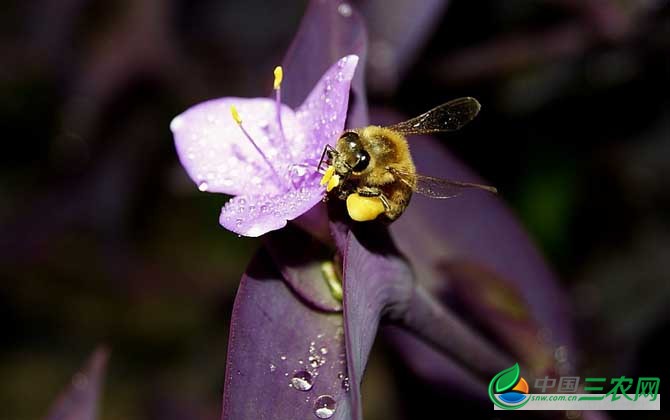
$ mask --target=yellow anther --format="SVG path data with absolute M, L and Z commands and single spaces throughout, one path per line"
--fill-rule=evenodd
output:
M 378 197 L 367 197 L 361 196 L 356 193 L 348 195 L 346 202 L 348 214 L 353 220 L 361 222 L 374 220 L 378 216 L 383 213 L 385 210 L 382 200 Z
M 340 177 L 338 174 L 334 174 L 329 180 L 326 188 L 327 192 L 329 192 L 340 184 Z
M 274 89 L 277 90 L 280 88 L 283 78 L 283 70 L 281 66 L 277 66 L 274 70 Z
M 335 169 L 333 166 L 329 166 L 326 170 L 320 182 L 320 185 L 325 185 L 329 182 L 333 175 L 335 171 Z
M 240 125 L 242 124 L 242 120 L 238 112 L 236 107 L 233 105 L 231 105 L 230 109 L 232 117 L 237 124 Z

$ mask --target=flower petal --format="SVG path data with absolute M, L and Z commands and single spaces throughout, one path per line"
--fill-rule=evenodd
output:
M 290 148 L 286 146 L 277 124 L 275 100 L 263 98 L 252 99 L 228 97 L 204 102 L 190 108 L 172 120 L 170 127 L 174 135 L 176 148 L 181 162 L 191 178 L 198 186 L 200 190 L 237 195 L 259 190 L 266 194 L 278 193 L 288 188 L 291 174 L 291 164 L 300 163 L 298 151 L 304 149 L 306 140 L 303 132 L 298 125 L 293 111 L 284 105 L 281 110 L 282 122 L 285 138 L 291 141 Z M 244 128 L 271 162 L 280 179 L 275 176 L 272 169 L 249 140 L 231 116 L 231 104 L 237 108 Z
M 345 383 L 346 369 L 344 339 L 341 314 L 316 311 L 303 304 L 291 291 L 273 266 L 272 261 L 262 250 L 253 260 L 241 281 L 234 305 L 229 338 L 222 420 L 253 419 L 265 419 L 284 420 L 316 418 L 317 399 L 321 396 L 330 396 L 334 402 L 335 411 L 331 419 L 349 419 L 351 411 L 351 397 L 353 390 L 347 392 Z M 299 377 L 308 377 L 301 372 L 308 372 L 311 379 L 300 381 Z M 303 391 L 298 388 L 310 388 Z
M 76 374 L 73 379 L 72 384 L 58 399 L 54 404 L 47 415 L 46 420 L 94 420 L 98 418 L 98 403 L 100 390 L 105 373 L 108 356 L 108 351 L 103 348 L 99 348 L 93 354 L 82 371 Z
M 292 107 L 300 106 L 323 75 L 336 60 L 351 54 L 358 55 L 360 64 L 365 62 L 367 46 L 367 34 L 364 21 L 352 5 L 341 1 L 330 1 L 310 0 L 298 31 L 282 63 L 284 68 L 284 81 L 282 85 L 282 100 Z M 346 128 L 364 127 L 368 122 L 367 102 L 365 92 L 364 73 L 365 65 L 357 66 L 351 85 L 347 115 Z M 302 227 L 315 234 L 321 236 L 323 231 L 319 228 L 328 224 L 327 218 L 318 221 L 315 216 L 308 221 L 301 217 L 295 221 Z
M 288 220 L 292 220 L 307 212 L 323 199 L 324 191 L 319 184 L 319 173 L 310 173 L 304 181 L 303 186 L 297 189 L 292 189 L 280 195 L 272 195 L 268 194 L 248 196 L 242 195 L 230 199 L 221 210 L 219 221 L 223 227 L 240 235 L 252 237 L 258 237 L 270 231 L 276 230 L 286 226 Z
M 296 111 L 296 116 L 307 137 L 306 148 L 302 151 L 301 155 L 310 157 L 317 160 L 327 144 L 334 145 L 337 139 L 344 129 L 346 121 L 350 87 L 359 60 L 357 55 L 350 55 L 340 59 L 326 71 L 303 103 Z
M 294 108 L 302 104 L 314 86 L 333 63 L 342 57 L 352 54 L 358 55 L 363 62 L 367 44 L 367 36 L 364 23 L 359 14 L 350 5 L 340 1 L 332 1 L 310 0 L 308 6 L 297 33 L 283 60 L 284 74 L 284 81 L 282 85 L 282 97 L 284 102 Z M 344 3 L 344 8 L 340 7 Z

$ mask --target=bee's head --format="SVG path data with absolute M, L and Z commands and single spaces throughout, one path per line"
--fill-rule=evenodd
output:
M 329 158 L 331 163 L 334 167 L 336 172 L 341 176 L 346 177 L 352 175 L 359 175 L 367 169 L 370 163 L 370 156 L 363 146 L 358 133 L 351 131 L 346 131 L 338 140 L 335 150 L 329 151 Z

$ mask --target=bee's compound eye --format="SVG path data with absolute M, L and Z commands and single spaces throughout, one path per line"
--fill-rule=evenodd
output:
M 360 150 L 357 154 L 357 162 L 353 169 L 354 172 L 359 172 L 363 171 L 367 168 L 369 164 L 370 158 L 369 154 L 364 150 Z
M 346 141 L 349 148 L 349 149 L 353 151 L 359 148 L 360 148 L 360 140 L 358 134 L 354 132 L 345 132 L 340 138 Z

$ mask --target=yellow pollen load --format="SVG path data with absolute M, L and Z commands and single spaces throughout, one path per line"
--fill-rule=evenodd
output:
M 283 70 L 281 66 L 277 66 L 274 70 L 274 89 L 277 90 L 280 88 L 283 78 Z
M 350 217 L 355 221 L 361 222 L 374 220 L 374 219 L 385 211 L 382 200 L 378 197 L 365 197 L 355 193 L 349 195 L 346 200 L 347 210 Z
M 333 166 L 329 166 L 326 170 L 320 182 L 320 185 L 325 185 L 329 182 L 333 175 L 335 171 L 335 169 Z
M 233 105 L 231 105 L 230 109 L 232 117 L 237 124 L 240 125 L 242 124 L 242 120 L 235 106 Z
M 327 192 L 329 192 L 340 184 L 340 177 L 338 174 L 334 174 L 329 180 L 326 188 Z

